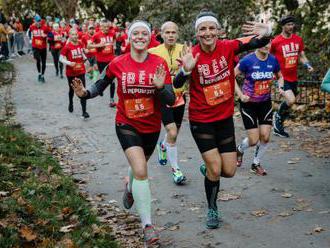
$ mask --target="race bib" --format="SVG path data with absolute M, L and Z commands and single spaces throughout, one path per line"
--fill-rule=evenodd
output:
M 127 99 L 124 101 L 126 116 L 131 119 L 140 118 L 148 116 L 153 114 L 154 112 L 154 105 L 153 98 L 151 97 L 147 98 L 129 99 Z
M 204 93 L 207 103 L 212 106 L 217 105 L 221 103 L 226 101 L 232 97 L 232 94 L 229 80 L 223 82 L 221 82 L 211 85 L 204 87 L 203 88 Z
M 73 68 L 73 70 L 78 71 L 83 70 L 83 64 L 81 63 L 76 63 Z
M 43 40 L 36 39 L 35 42 L 36 45 L 39 46 L 43 45 Z
M 297 63 L 297 61 L 298 57 L 296 56 L 291 56 L 293 57 L 289 57 L 285 58 L 285 68 L 287 69 L 291 68 L 296 67 Z
M 273 81 L 269 80 L 265 80 L 267 81 L 255 81 L 254 90 L 255 94 L 260 96 L 261 95 L 269 94 L 271 90 L 271 82 Z
M 102 52 L 105 54 L 109 54 L 112 53 L 112 45 L 108 45 L 105 47 L 104 48 Z
M 167 105 L 167 107 L 173 108 L 181 106 L 185 104 L 185 99 L 184 101 L 183 93 L 181 92 L 175 92 L 176 99 L 174 105 L 172 106 Z
M 55 43 L 55 47 L 54 45 L 55 49 L 60 49 L 61 48 L 61 44 L 59 43 Z

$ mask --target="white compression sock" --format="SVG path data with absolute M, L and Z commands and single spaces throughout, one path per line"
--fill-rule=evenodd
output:
M 169 161 L 172 168 L 175 169 L 180 169 L 178 165 L 177 158 L 178 154 L 177 153 L 177 146 L 175 145 L 171 145 L 167 143 L 166 142 L 167 155 L 168 161 Z
M 128 191 L 131 192 L 132 192 L 132 185 L 134 178 L 133 172 L 130 166 L 128 169 L 128 174 L 129 180 L 127 186 Z
M 166 133 L 162 142 L 163 147 L 166 147 L 167 141 L 167 133 Z
M 144 180 L 138 180 L 134 179 L 132 185 L 134 202 L 135 202 L 136 209 L 141 219 L 143 229 L 147 224 L 151 225 L 151 195 L 149 183 L 148 179 Z
M 249 141 L 247 137 L 245 138 L 244 138 L 238 148 L 240 152 L 244 153 L 244 152 L 248 147 L 249 149 Z
M 255 164 L 260 164 L 260 160 L 263 156 L 267 148 L 268 144 L 269 143 L 261 143 L 261 142 L 256 146 L 253 162 Z

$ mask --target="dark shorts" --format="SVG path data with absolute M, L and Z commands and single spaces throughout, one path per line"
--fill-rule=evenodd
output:
M 33 55 L 36 60 L 42 59 L 43 58 L 45 59 L 47 55 L 47 49 L 44 49 L 32 48 L 33 52 Z
M 257 128 L 259 124 L 260 125 L 272 125 L 272 113 L 273 113 L 271 100 L 267 101 L 261 102 L 248 102 L 246 103 L 240 102 L 240 110 L 245 129 L 247 130 Z
M 297 87 L 298 83 L 296 82 L 291 82 L 284 80 L 284 91 L 286 91 L 291 90 L 294 94 L 296 96 L 298 95 L 298 91 Z
M 150 157 L 152 154 L 154 150 L 158 140 L 160 132 L 150 133 L 141 133 L 131 126 L 126 124 L 116 123 L 116 133 L 123 150 L 125 151 L 127 149 L 134 146 L 138 146 L 142 148 L 146 157 Z
M 183 105 L 178 107 L 172 108 L 165 106 L 167 105 L 163 105 L 161 106 L 162 120 L 164 126 L 165 126 L 172 123 L 175 123 L 178 129 L 181 127 L 182 122 L 184 114 L 185 108 L 185 104 Z
M 232 152 L 236 151 L 235 133 L 234 129 L 233 116 L 224 120 L 208 123 L 193 122 L 192 120 L 190 123 L 190 128 L 194 139 L 197 145 L 200 152 L 203 153 L 207 151 L 211 150 L 217 147 L 220 153 Z
M 94 66 L 96 64 L 96 60 L 95 57 L 91 57 L 87 58 L 90 64 L 90 66 Z

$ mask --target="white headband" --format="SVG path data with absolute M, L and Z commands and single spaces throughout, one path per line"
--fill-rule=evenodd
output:
M 147 23 L 143 21 L 138 21 L 134 22 L 129 28 L 128 31 L 128 37 L 130 38 L 132 32 L 135 28 L 140 27 L 145 27 L 148 31 L 149 35 L 151 35 L 151 30 Z
M 220 26 L 218 21 L 215 17 L 211 16 L 203 16 L 199 18 L 198 18 L 195 23 L 195 28 L 197 31 L 198 26 L 202 23 L 207 21 L 217 23 L 215 24 L 219 27 Z

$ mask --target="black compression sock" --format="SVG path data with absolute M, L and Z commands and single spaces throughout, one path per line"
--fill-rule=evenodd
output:
M 208 208 L 210 208 L 216 210 L 217 210 L 217 204 L 216 202 L 220 184 L 220 180 L 216 181 L 211 181 L 205 176 L 204 184 L 205 188 L 206 195 L 208 203 Z

